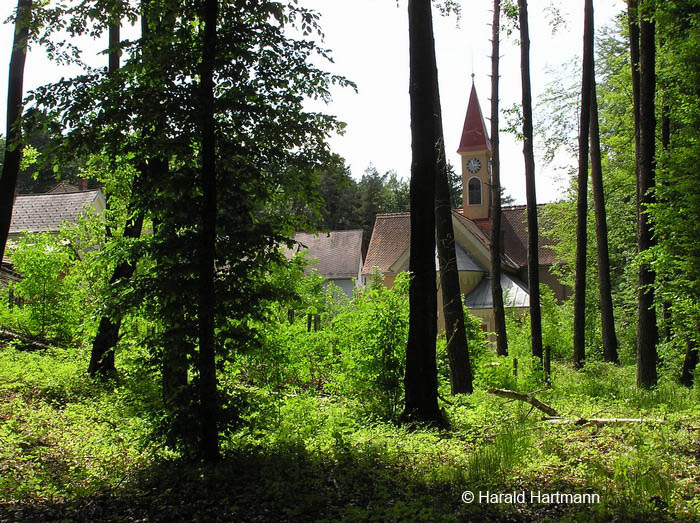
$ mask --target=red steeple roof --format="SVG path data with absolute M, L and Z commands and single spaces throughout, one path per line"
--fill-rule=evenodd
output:
M 482 150 L 491 150 L 491 145 L 478 99 L 474 84 L 472 83 L 471 91 L 465 120 L 459 147 L 457 151 L 458 153 Z

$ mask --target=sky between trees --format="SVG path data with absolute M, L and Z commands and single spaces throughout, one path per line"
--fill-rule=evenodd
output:
M 355 94 L 351 89 L 333 89 L 334 100 L 326 111 L 337 116 L 348 124 L 346 134 L 330 140 L 334 151 L 346 159 L 356 180 L 372 162 L 381 173 L 394 168 L 401 178 L 408 178 L 411 163 L 408 85 L 408 31 L 404 0 L 374 0 L 302 0 L 302 4 L 319 11 L 326 38 L 324 46 L 332 50 L 336 63 L 329 68 L 334 73 L 342 74 L 357 83 L 359 92 Z M 489 71 L 491 0 L 463 2 L 462 20 L 458 23 L 454 16 L 446 18 L 435 15 L 435 34 L 446 147 L 449 162 L 458 163 L 456 151 L 465 115 L 473 71 L 484 116 L 488 118 L 490 87 Z M 582 52 L 583 4 L 550 0 L 533 0 L 530 5 L 532 78 L 535 103 L 552 77 L 548 71 Z M 501 133 L 502 184 L 518 203 L 524 203 L 524 184 L 522 146 L 512 135 Z M 501 108 L 507 108 L 520 101 L 519 54 L 515 33 L 502 41 Z M 25 74 L 25 91 L 64 76 L 68 77 L 78 73 L 76 69 L 59 67 L 47 61 L 41 49 L 35 48 L 28 56 Z M 564 170 L 537 162 L 538 202 L 554 201 L 562 192 Z M 12 25 L 5 24 L 0 28 L 0 122 L 6 119 L 7 75 L 12 37 Z M 594 2 L 597 29 L 607 24 L 625 5 L 621 0 L 598 0 Z M 557 6 L 566 23 L 553 36 L 550 25 L 552 4 Z M 106 56 L 99 54 L 107 42 L 86 42 L 94 51 L 94 66 L 106 62 Z M 4 0 L 0 5 L 0 21 L 11 15 L 16 3 Z M 576 159 L 559 158 L 566 165 L 575 165 Z M 124 28 L 124 38 L 136 33 L 133 29 Z M 535 119 L 542 116 L 535 106 Z

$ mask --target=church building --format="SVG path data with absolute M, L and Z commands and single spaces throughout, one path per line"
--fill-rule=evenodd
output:
M 491 145 L 475 88 L 473 84 L 458 150 L 462 176 L 462 208 L 452 210 L 460 288 L 467 306 L 473 314 L 481 318 L 483 330 L 494 331 L 491 283 L 491 266 L 490 249 L 491 227 L 490 170 Z M 505 307 L 526 310 L 529 306 L 529 295 L 527 281 L 527 236 L 526 207 L 522 205 L 502 206 L 501 233 L 502 237 L 501 276 Z M 410 246 L 410 214 L 406 213 L 377 214 L 363 269 L 365 279 L 376 270 L 383 276 L 385 285 L 391 286 L 397 274 L 408 270 Z M 566 288 L 551 274 L 550 268 L 558 261 L 548 239 L 540 237 L 539 244 L 540 282 L 550 286 L 559 300 L 565 298 Z M 443 329 L 442 322 L 440 280 L 436 273 L 438 285 L 439 325 Z M 436 269 L 438 264 L 436 251 Z

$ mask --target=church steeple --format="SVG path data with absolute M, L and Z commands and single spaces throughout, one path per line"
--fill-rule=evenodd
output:
M 490 198 L 488 192 L 488 178 L 490 171 L 489 161 L 491 154 L 491 145 L 475 87 L 472 73 L 472 86 L 466 115 L 459 147 L 457 151 L 461 155 L 463 195 L 463 212 L 466 217 L 474 219 L 488 218 L 490 209 Z

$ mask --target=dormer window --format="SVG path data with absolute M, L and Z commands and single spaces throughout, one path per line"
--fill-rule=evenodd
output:
M 468 205 L 482 205 L 482 199 L 481 182 L 479 178 L 473 177 L 468 181 Z

